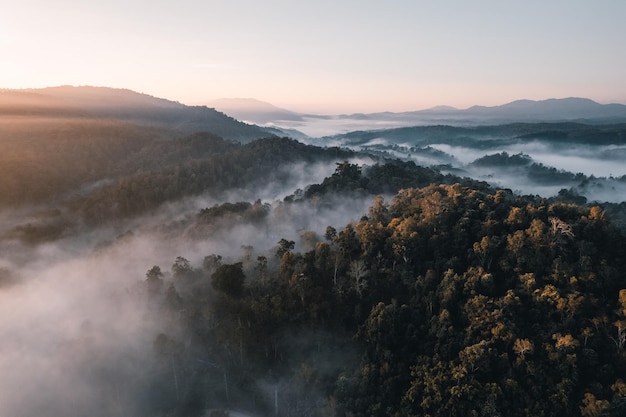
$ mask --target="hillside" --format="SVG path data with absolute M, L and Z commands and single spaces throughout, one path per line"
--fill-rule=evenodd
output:
M 0 207 L 13 207 L 62 197 L 68 193 L 102 180 L 110 181 L 143 170 L 152 169 L 161 156 L 155 158 L 154 151 L 172 152 L 169 163 L 181 163 L 192 155 L 180 155 L 176 160 L 177 147 L 186 145 L 172 142 L 196 132 L 208 132 L 228 140 L 246 143 L 253 140 L 275 135 L 256 126 L 244 124 L 212 109 L 204 107 L 191 107 L 127 90 L 93 87 L 57 87 L 35 90 L 0 90 L 0 192 L 3 196 Z
M 6 415 L 223 417 L 237 415 L 291 417 L 407 416 L 618 417 L 626 412 L 626 289 L 620 272 L 626 270 L 626 204 L 622 199 L 626 176 L 605 178 L 562 170 L 541 163 L 537 149 L 562 159 L 588 153 L 601 162 L 623 166 L 625 125 L 593 125 L 577 123 L 523 123 L 470 127 L 436 126 L 358 132 L 322 139 L 323 147 L 274 136 L 241 142 L 208 132 L 185 134 L 193 108 L 125 90 L 63 87 L 42 91 L 7 92 L 0 108 L 0 290 L 1 374 L 19 389 L 0 392 L 0 407 Z M 496 184 L 507 176 L 528 185 L 527 195 Z M 593 202 L 586 192 L 622 198 L 613 204 Z M 541 196 L 542 187 L 553 187 L 552 197 Z M 221 121 L 233 120 L 202 107 Z M 185 120 L 179 130 L 171 120 Z M 424 157 L 435 163 L 417 163 Z
M 59 141 L 70 160 L 47 164 L 44 156 L 59 157 L 55 148 L 28 148 L 37 161 L 32 166 L 88 172 L 111 172 L 89 186 L 50 195 L 37 213 L 6 212 L 1 238 L 0 296 L 8 311 L 1 323 L 10 365 L 24 391 L 12 404 L 29 415 L 46 408 L 56 415 L 87 414 L 103 417 L 119 410 L 128 415 L 186 417 L 225 416 L 231 410 L 256 416 L 428 416 L 507 415 L 512 417 L 622 415 L 626 403 L 624 339 L 625 304 L 619 272 L 624 269 L 626 238 L 602 206 L 573 204 L 565 193 L 554 199 L 524 196 L 408 162 L 375 158 L 338 148 L 312 147 L 287 138 L 268 138 L 241 144 L 204 132 L 173 140 L 133 139 L 139 146 L 129 155 L 124 137 L 103 121 L 101 138 L 122 142 L 103 153 L 97 142 L 73 134 Z M 477 165 L 519 167 L 533 163 L 525 156 L 501 153 L 477 160 Z M 41 363 L 33 388 L 32 361 Z M 281 200 L 261 198 L 284 194 L 289 186 L 292 193 Z M 349 158 L 365 158 L 369 165 L 356 165 Z M 335 172 L 312 182 L 331 166 Z M 51 396 L 33 395 L 43 386 Z M 65 390 L 81 381 L 81 391 Z
M 273 120 L 263 119 L 285 129 L 296 129 L 312 137 L 332 136 L 359 130 L 375 130 L 421 126 L 444 125 L 462 127 L 472 127 L 490 125 L 502 125 L 518 123 L 536 124 L 541 123 L 580 123 L 592 125 L 626 124 L 626 104 L 601 104 L 585 98 L 565 98 L 534 101 L 530 100 L 519 100 L 498 106 L 475 106 L 465 109 L 458 109 L 448 106 L 439 106 L 423 110 L 399 112 L 385 112 L 330 115 L 298 114 L 299 118 L 293 119 L 280 114 Z
M 626 309 L 619 273 L 624 267 L 626 237 L 611 225 L 601 208 L 557 203 L 468 183 L 403 189 L 389 202 L 378 196 L 361 218 L 342 227 L 305 231 L 295 240 L 277 237 L 275 251 L 263 251 L 244 244 L 241 258 L 224 258 L 218 253 L 207 255 L 200 266 L 178 255 L 167 277 L 157 265 L 148 270 L 143 287 L 152 304 L 164 310 L 172 331 L 159 334 L 154 341 L 155 360 L 165 369 L 172 360 L 181 372 L 176 386 L 168 374 L 151 385 L 159 390 L 148 391 L 148 396 L 160 394 L 158 406 L 151 402 L 148 409 L 178 416 L 200 416 L 208 407 L 235 408 L 257 415 L 394 416 L 419 415 L 443 416 L 494 415 L 520 416 L 564 416 L 622 415 L 626 402 L 626 389 L 622 378 L 626 365 L 623 338 Z M 263 229 L 273 217 L 284 216 L 285 208 L 237 203 L 201 210 L 198 225 L 248 224 Z M 321 189 L 342 195 L 362 177 L 355 166 L 341 164 Z M 328 185 L 339 181 L 347 187 L 344 191 Z M 203 386 L 217 387 L 207 394 Z M 210 363 L 220 363 L 219 373 Z M 307 196 L 296 204 L 305 205 Z
M 218 199 L 230 193 L 246 194 L 254 197 L 254 190 L 260 188 L 281 190 L 293 184 L 294 169 L 308 165 L 331 165 L 337 160 L 353 156 L 353 152 L 309 146 L 287 138 L 266 138 L 245 144 L 229 141 L 208 133 L 199 133 L 176 140 L 155 141 L 145 137 L 131 137 L 130 144 L 121 136 L 107 137 L 106 145 L 80 136 L 43 144 L 39 152 L 34 149 L 17 148 L 8 156 L 19 163 L 3 165 L 7 172 L 0 182 L 0 189 L 4 194 L 3 207 L 16 209 L 33 204 L 46 209 L 35 215 L 3 226 L 4 234 L 0 233 L 0 239 L 17 239 L 30 244 L 53 241 L 61 237 L 79 232 L 85 223 L 91 226 L 116 227 L 133 217 L 152 213 L 166 203 L 174 203 L 184 199 L 202 195 Z
M 346 118 L 356 118 L 378 120 L 391 120 L 408 122 L 412 120 L 414 124 L 441 124 L 464 125 L 504 124 L 518 122 L 581 122 L 595 124 L 609 124 L 626 122 L 626 105 L 614 103 L 610 104 L 601 104 L 589 99 L 583 98 L 572 97 L 556 99 L 536 100 L 518 100 L 501 105 L 493 106 L 485 106 L 475 105 L 463 110 L 447 106 L 439 106 L 424 110 L 401 112 L 391 113 L 393 112 L 352 115 L 345 115 Z
M 263 125 L 268 123 L 275 124 L 280 124 L 280 121 L 300 121 L 304 119 L 301 114 L 277 107 L 269 103 L 254 99 L 230 98 L 224 98 L 209 102 L 208 105 L 237 119 Z
M 399 128 L 349 132 L 345 134 L 330 136 L 322 139 L 323 142 L 334 143 L 343 143 L 349 146 L 365 144 L 376 139 L 385 139 L 392 143 L 416 146 L 425 146 L 435 144 L 464 145 L 470 147 L 490 146 L 523 142 L 538 139 L 558 145 L 563 143 L 591 145 L 624 145 L 626 141 L 626 124 L 610 125 L 592 125 L 569 122 L 567 123 L 513 123 L 509 124 L 466 127 L 444 125 L 426 126 L 416 126 Z
M 157 98 L 127 90 L 102 87 L 78 87 L 65 86 L 40 89 L 18 90 L 0 90 L 0 122 L 11 116 L 56 118 L 61 117 L 80 120 L 88 127 L 90 119 L 107 119 L 139 126 L 161 129 L 166 137 L 178 137 L 197 132 L 207 131 L 229 139 L 245 142 L 267 136 L 267 132 L 256 126 L 245 124 L 212 109 L 202 106 L 187 106 L 179 103 Z M 14 125 L 18 122 L 12 119 Z
M 626 125 L 596 125 L 568 122 L 558 123 L 519 123 L 465 127 L 443 125 L 357 131 L 321 138 L 316 143 L 346 147 L 355 151 L 368 152 L 379 156 L 413 161 L 421 165 L 436 167 L 442 171 L 486 181 L 497 187 L 508 188 L 523 194 L 528 193 L 537 194 L 547 197 L 554 196 L 562 189 L 572 189 L 582 197 L 590 201 L 622 203 L 626 190 L 626 171 L 622 162 L 626 154 Z M 512 164 L 513 160 L 506 157 L 502 164 L 484 163 L 481 158 L 498 155 L 518 155 L 524 154 L 529 164 Z

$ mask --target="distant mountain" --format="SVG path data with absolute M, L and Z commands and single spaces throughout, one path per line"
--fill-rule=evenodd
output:
M 424 110 L 401 112 L 386 112 L 327 115 L 295 113 L 254 99 L 225 99 L 214 101 L 210 105 L 238 119 L 276 128 L 278 133 L 304 140 L 338 134 L 344 134 L 353 131 L 441 125 L 468 127 L 517 123 L 555 123 L 572 122 L 596 125 L 602 125 L 626 123 L 626 105 L 618 104 L 601 104 L 585 98 L 564 98 L 537 101 L 529 100 L 519 100 L 498 106 L 473 106 L 466 109 L 459 109 L 449 106 L 438 106 Z
M 131 90 L 84 86 L 80 87 L 62 86 L 39 89 L 11 90 L 0 90 L 0 117 L 10 115 L 79 118 L 112 119 L 121 122 L 161 129 L 169 136 L 178 137 L 201 131 L 211 132 L 226 139 L 248 142 L 262 137 L 271 136 L 270 132 L 257 126 L 246 124 L 206 106 L 187 106 L 183 104 L 135 92 Z
M 401 121 L 408 125 L 412 123 L 417 125 L 432 124 L 467 125 L 496 124 L 520 122 L 554 122 L 575 121 L 600 124 L 609 123 L 626 123 L 626 105 L 618 104 L 600 104 L 592 100 L 584 98 L 563 98 L 536 101 L 530 100 L 519 100 L 498 106 L 475 106 L 465 109 L 458 109 L 447 106 L 438 106 L 430 109 L 415 111 L 392 113 L 386 112 L 363 115 L 357 114 L 346 116 L 348 118 L 379 120 Z
M 459 111 L 459 109 L 451 106 L 441 105 L 440 106 L 436 106 L 425 110 L 422 112 L 429 112 L 433 113 L 444 112 L 450 112 L 450 113 Z
M 305 122 L 310 119 L 346 120 L 402 122 L 408 126 L 412 122 L 417 125 L 432 124 L 468 125 L 497 124 L 520 122 L 554 122 L 575 121 L 591 123 L 626 123 L 626 105 L 618 104 L 601 104 L 589 99 L 572 97 L 568 98 L 540 100 L 518 100 L 498 106 L 483 106 L 477 105 L 464 109 L 444 105 L 423 110 L 402 112 L 357 113 L 328 116 L 311 115 L 294 112 L 277 107 L 269 103 L 250 98 L 218 99 L 207 104 L 212 107 L 240 120 L 261 124 L 288 122 Z
M 298 113 L 277 107 L 269 103 L 251 98 L 222 98 L 210 102 L 206 105 L 240 120 L 257 124 L 264 124 L 282 121 L 299 121 L 303 120 L 303 115 Z
M 390 151 L 399 146 L 420 148 L 440 144 L 486 150 L 510 145 L 514 143 L 520 144 L 535 141 L 540 141 L 547 145 L 558 147 L 574 145 L 605 146 L 609 145 L 622 146 L 626 145 L 626 124 L 602 125 L 594 125 L 570 122 L 554 123 L 514 123 L 498 125 L 470 126 L 433 125 L 357 131 L 320 138 L 316 142 L 331 146 L 340 146 L 358 150 L 368 150 L 375 149 L 379 151 L 385 150 Z
M 500 106 L 490 107 L 473 106 L 463 112 L 467 115 L 501 118 L 522 119 L 524 121 L 545 121 L 595 120 L 604 120 L 614 122 L 618 119 L 626 119 L 626 106 L 619 104 L 600 104 L 592 100 L 583 98 L 565 98 L 561 99 L 551 99 L 538 101 L 526 100 L 518 100 Z
M 181 109 L 185 107 L 183 104 L 168 100 L 159 98 L 125 89 L 120 89 L 104 87 L 83 86 L 79 87 L 69 86 L 59 86 L 40 89 L 23 90 L 29 92 L 47 97 L 51 97 L 72 107 L 86 109 L 95 112 L 120 116 L 124 116 L 127 109 Z

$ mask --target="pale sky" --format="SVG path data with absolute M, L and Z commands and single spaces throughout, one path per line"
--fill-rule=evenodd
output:
M 61 85 L 91 85 L 124 88 L 189 104 L 199 104 L 220 98 L 253 97 L 292 110 L 326 113 L 417 110 L 438 105 L 449 105 L 464 108 L 474 104 L 496 105 L 523 98 L 532 99 L 587 97 L 602 103 L 626 103 L 626 0 L 452 0 L 358 0 L 283 0 L 0 0 L 0 88 L 30 88 Z

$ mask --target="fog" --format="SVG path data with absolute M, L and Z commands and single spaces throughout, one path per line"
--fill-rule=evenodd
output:
M 582 173 L 588 176 L 605 177 L 626 175 L 626 166 L 622 159 L 626 153 L 626 146 L 595 146 L 566 144 L 562 146 L 551 146 L 542 142 L 535 141 L 524 144 L 514 144 L 501 149 L 513 154 L 518 153 L 528 154 L 536 161 L 546 165 L 574 173 Z
M 105 251 L 86 253 L 75 243 L 67 241 L 60 245 L 47 245 L 40 248 L 21 248 L 33 258 L 31 264 L 22 264 L 15 272 L 18 283 L 0 288 L 0 330 L 2 337 L 0 344 L 0 414 L 4 416 L 22 416 L 45 415 L 57 416 L 106 415 L 134 406 L 126 397 L 138 388 L 132 382 L 149 370 L 145 349 L 150 347 L 156 329 L 141 307 L 141 299 L 130 294 L 145 272 L 142 264 L 151 258 L 149 250 L 120 244 Z M 11 266 L 11 252 L 3 248 L 3 264 Z
M 205 255 L 221 255 L 226 263 L 242 260 L 242 246 L 246 246 L 252 259 L 262 255 L 273 259 L 279 240 L 283 238 L 296 242 L 296 251 L 311 250 L 311 235 L 320 240 L 327 226 L 341 228 L 350 222 L 357 222 L 372 203 L 372 197 L 291 203 L 284 203 L 285 197 L 304 189 L 310 184 L 319 183 L 335 171 L 336 165 L 332 163 L 299 163 L 286 166 L 249 188 L 230 190 L 220 195 L 201 195 L 166 204 L 150 214 L 98 228 L 73 228 L 61 238 L 47 244 L 31 245 L 7 237 L 0 241 L 0 416 L 85 416 L 138 415 L 152 399 L 150 383 L 161 371 L 153 352 L 153 344 L 157 335 L 168 330 L 160 316 L 147 302 L 143 283 L 147 270 L 158 264 L 166 274 L 165 279 L 171 280 L 170 268 L 177 256 L 186 257 L 194 268 L 199 268 Z M 447 163 L 472 177 L 524 194 L 555 195 L 560 189 L 572 187 L 592 201 L 622 201 L 626 192 L 626 180 L 612 177 L 626 175 L 626 170 L 618 156 L 626 152 L 624 147 L 570 147 L 559 149 L 537 142 L 482 149 L 437 144 L 417 150 L 408 144 L 393 144 L 382 138 L 364 145 L 380 152 L 425 164 Z M 470 164 L 481 156 L 507 151 L 510 155 L 522 153 L 547 166 L 595 177 L 581 185 L 576 182 L 543 184 L 529 177 L 524 167 L 478 167 Z M 227 202 L 252 202 L 259 200 L 268 208 L 267 217 L 255 222 L 223 217 L 216 224 L 202 225 L 196 221 L 199 210 Z M 0 212 L 0 236 L 16 225 L 30 222 L 57 207 L 36 207 L 28 209 Z M 258 380 L 258 389 L 271 398 L 281 381 Z M 290 344 L 307 335 L 297 335 L 286 329 L 284 337 Z M 378 162 L 373 158 L 350 159 L 351 163 L 371 165 Z M 330 370 L 344 358 L 322 358 Z
M 626 154 L 626 147 L 613 145 L 607 146 L 575 145 L 571 144 L 556 145 L 536 140 L 522 143 L 513 141 L 505 146 L 497 142 L 487 140 L 481 143 L 481 148 L 458 146 L 442 143 L 433 144 L 423 147 L 416 147 L 410 143 L 387 139 L 381 133 L 381 137 L 365 141 L 360 139 L 344 140 L 342 145 L 353 150 L 368 152 L 387 157 L 413 161 L 418 165 L 439 167 L 443 172 L 488 182 L 495 187 L 510 189 L 519 194 L 529 194 L 550 197 L 557 195 L 562 189 L 572 189 L 592 202 L 609 202 L 618 203 L 626 200 L 626 188 L 625 184 L 626 166 L 622 159 Z M 537 171 L 531 172 L 528 167 L 486 166 L 473 166 L 473 162 L 487 155 L 499 154 L 505 152 L 512 155 L 522 154 L 530 158 L 529 166 L 533 163 L 541 165 L 545 177 L 538 176 Z M 565 177 L 572 177 L 567 180 L 557 180 L 560 174 Z M 332 142 L 325 143 L 330 146 L 340 144 Z M 574 174 L 583 174 L 583 178 L 579 178 Z M 548 172 L 552 168 L 556 169 L 555 173 Z M 585 176 L 588 180 L 581 184 Z
M 457 160 L 461 162 L 461 164 L 465 165 L 470 163 L 486 154 L 484 150 L 480 149 L 476 149 L 465 147 L 453 146 L 446 144 L 432 144 L 431 147 L 452 156 Z M 495 150 L 494 148 L 493 152 L 490 151 L 489 153 L 497 153 L 502 151 Z
M 348 115 L 320 117 L 307 117 L 291 126 L 310 135 L 309 143 L 327 146 L 338 146 L 388 157 L 409 160 L 424 166 L 448 165 L 447 172 L 486 181 L 497 187 L 509 188 L 522 194 L 535 194 L 547 197 L 555 196 L 562 188 L 573 189 L 591 201 L 621 202 L 625 200 L 622 177 L 626 175 L 626 166 L 623 162 L 626 157 L 626 145 L 596 145 L 590 137 L 587 144 L 571 143 L 550 139 L 525 139 L 512 130 L 508 133 L 512 137 L 488 136 L 473 136 L 467 138 L 467 142 L 460 145 L 461 137 L 452 137 L 433 144 L 428 137 L 422 138 L 418 131 L 413 138 L 405 132 L 383 130 L 397 127 L 431 125 L 434 120 L 409 118 L 391 114 L 375 115 Z M 534 163 L 541 165 L 545 171 L 551 168 L 563 173 L 582 174 L 590 179 L 592 184 L 581 184 L 580 180 L 557 183 L 553 179 L 544 183 L 537 177 L 531 178 L 528 171 L 512 172 L 501 167 L 479 169 L 470 166 L 476 159 L 506 151 L 510 155 L 523 154 L 528 155 Z M 372 130 L 379 135 L 369 140 Z M 360 131 L 367 132 L 363 137 L 358 136 Z M 345 136 L 338 136 L 348 132 L 353 133 Z
M 620 203 L 626 200 L 626 176 L 619 179 L 611 178 L 599 178 L 588 181 L 587 185 L 583 187 L 577 187 L 578 193 L 585 196 L 590 202 L 607 202 Z
M 624 146 L 593 146 L 569 145 L 557 147 L 536 141 L 526 143 L 495 147 L 488 149 L 480 149 L 442 144 L 435 144 L 430 146 L 452 157 L 448 162 L 441 158 L 439 163 L 451 164 L 452 168 L 463 170 L 461 172 L 453 170 L 448 172 L 458 175 L 464 175 L 488 182 L 496 187 L 509 188 L 521 194 L 530 194 L 548 197 L 556 195 L 563 188 L 572 188 L 590 201 L 619 203 L 626 200 L 626 192 L 622 177 L 626 175 L 626 166 L 621 158 L 626 150 Z M 554 168 L 559 172 L 575 174 L 584 174 L 588 179 L 589 184 L 581 185 L 580 179 L 569 181 L 556 182 L 549 178 L 544 180 L 529 178 L 529 170 L 525 168 L 497 167 L 479 167 L 471 166 L 472 162 L 486 155 L 498 154 L 506 151 L 509 155 L 524 154 L 531 158 L 534 163 L 542 164 L 546 169 Z M 422 161 L 412 156 L 418 164 Z
M 358 220 L 372 202 L 369 198 L 332 201 L 319 207 L 304 203 L 289 205 L 282 202 L 283 197 L 308 184 L 318 182 L 335 171 L 335 164 L 298 164 L 286 168 L 275 180 L 269 180 L 266 186 L 232 191 L 218 198 L 206 195 L 168 204 L 150 215 L 118 223 L 111 227 L 80 230 L 55 242 L 34 246 L 7 239 L 0 241 L 0 267 L 9 278 L 0 283 L 0 415 L 13 417 L 42 415 L 57 416 L 85 416 L 136 415 L 151 399 L 149 385 L 158 370 L 152 347 L 156 336 L 164 330 L 159 314 L 149 307 L 144 296 L 143 282 L 147 270 L 158 264 L 166 274 L 177 256 L 186 257 L 196 269 L 206 255 L 215 254 L 223 256 L 226 263 L 240 260 L 243 245 L 253 246 L 254 255 L 272 256 L 281 237 L 297 241 L 297 250 L 306 248 L 307 243 L 300 240 L 303 231 L 311 230 L 321 237 L 327 225 L 342 227 L 349 222 Z M 268 216 L 260 223 L 225 222 L 212 229 L 198 229 L 195 219 L 199 209 L 226 202 L 254 201 L 258 198 L 271 206 Z M 13 222 L 20 220 L 20 212 L 6 213 L 2 217 Z
M 564 188 L 568 189 L 576 184 L 575 182 L 552 184 L 543 184 L 530 180 L 523 169 L 507 169 L 505 168 L 499 169 L 480 167 L 481 168 L 466 167 L 465 172 L 472 178 L 487 182 L 491 185 L 497 188 L 511 189 L 515 193 L 521 195 L 536 195 L 548 197 L 557 195 L 560 190 Z
M 439 167 L 443 172 L 488 182 L 495 187 L 508 188 L 520 194 L 531 194 L 546 197 L 556 196 L 562 189 L 570 189 L 587 198 L 589 202 L 611 202 L 618 203 L 626 200 L 624 189 L 626 170 L 623 159 L 626 155 L 626 147 L 616 145 L 600 146 L 569 144 L 554 144 L 537 140 L 522 142 L 513 140 L 504 146 L 501 141 L 487 140 L 480 142 L 480 148 L 439 143 L 418 147 L 406 141 L 387 139 L 382 132 L 380 137 L 368 140 L 360 140 L 356 134 L 342 141 L 345 147 L 358 151 L 364 151 L 388 157 L 414 161 L 418 165 Z M 504 152 L 511 156 L 521 154 L 530 159 L 527 166 L 477 166 L 472 163 L 487 155 L 500 154 Z M 338 145 L 331 140 L 327 145 Z
M 368 130 L 385 129 L 417 125 L 419 122 L 403 120 L 394 120 L 382 117 L 381 118 L 361 117 L 357 115 L 347 116 L 331 116 L 303 116 L 301 121 L 282 120 L 269 126 L 279 126 L 286 129 L 294 129 L 305 134 L 311 138 L 317 138 L 351 132 L 357 130 Z M 312 139 L 312 145 L 316 139 Z
M 623 161 L 616 161 L 597 158 L 592 156 L 588 157 L 582 156 L 562 154 L 536 154 L 532 158 L 546 165 L 551 166 L 571 172 L 576 173 L 580 172 L 588 176 L 604 177 L 619 176 L 626 175 L 626 167 Z
M 539 142 L 533 142 L 526 144 L 513 144 L 508 146 L 495 147 L 489 150 L 454 146 L 446 144 L 435 144 L 430 146 L 453 156 L 464 164 L 468 164 L 485 155 L 506 152 L 510 154 L 522 153 L 528 155 L 535 161 L 554 168 L 574 173 L 582 173 L 588 176 L 605 177 L 626 175 L 626 166 L 623 161 L 615 157 L 626 151 L 626 147 L 606 146 L 599 146 L 595 147 L 570 145 L 562 148 L 555 148 Z

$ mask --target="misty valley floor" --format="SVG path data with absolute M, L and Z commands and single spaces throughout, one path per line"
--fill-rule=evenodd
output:
M 0 210 L 0 414 L 4 416 L 338 416 L 621 416 L 626 412 L 625 357 L 626 323 L 626 223 L 623 124 L 519 123 L 484 126 L 424 126 L 356 132 L 296 141 L 215 113 L 124 91 L 70 90 L 77 95 L 62 106 L 39 96 L 27 96 L 40 107 L 0 106 L 1 205 Z M 85 93 L 101 95 L 102 107 L 88 108 Z M 118 110 L 120 97 L 135 102 L 130 113 Z M 222 133 L 191 133 L 216 124 Z M 55 101 L 68 91 L 55 89 Z

